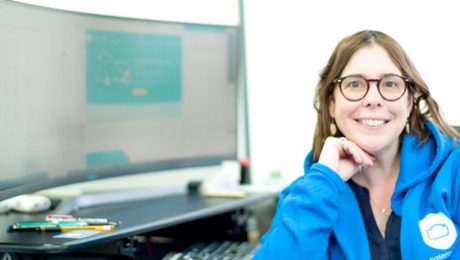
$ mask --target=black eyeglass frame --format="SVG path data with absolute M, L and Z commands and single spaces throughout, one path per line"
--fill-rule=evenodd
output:
M 388 101 L 395 101 L 399 99 L 404 95 L 408 88 L 410 83 L 412 83 L 412 79 L 408 77 L 396 75 L 388 75 L 384 77 L 384 78 L 388 76 L 393 76 L 398 77 L 403 79 L 405 83 L 405 88 L 403 93 L 399 97 L 395 99 L 391 99 L 385 98 L 382 94 L 380 90 L 380 82 L 381 82 L 383 78 L 381 79 L 367 79 L 361 76 L 355 75 L 349 75 L 351 76 L 340 77 L 342 78 L 337 78 L 333 80 L 333 83 L 339 83 L 339 88 L 341 93 L 347 100 L 352 101 L 359 101 L 365 98 L 365 97 L 369 91 L 370 87 L 370 82 L 377 82 L 377 88 L 382 98 Z M 344 79 L 348 78 L 350 77 L 357 77 L 361 78 L 367 82 L 367 89 L 365 93 L 361 98 L 357 99 L 351 99 L 345 96 L 342 90 L 342 83 Z

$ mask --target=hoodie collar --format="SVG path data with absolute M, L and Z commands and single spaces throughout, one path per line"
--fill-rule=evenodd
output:
M 450 153 L 453 147 L 453 142 L 445 135 L 432 123 L 428 121 L 424 122 L 426 128 L 429 129 L 430 135 L 429 139 L 425 144 L 418 147 L 417 146 L 420 140 L 416 137 L 412 135 L 403 135 L 401 153 L 400 170 L 394 193 L 392 197 L 392 208 L 397 214 L 401 215 L 401 207 L 405 192 L 409 188 L 431 176 L 447 157 Z

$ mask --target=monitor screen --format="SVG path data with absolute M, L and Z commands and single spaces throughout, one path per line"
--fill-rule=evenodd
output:
M 0 0 L 0 200 L 21 194 L 66 184 L 129 174 L 185 167 L 213 165 L 227 159 L 237 159 L 236 117 L 237 27 L 151 21 L 76 13 L 32 6 Z

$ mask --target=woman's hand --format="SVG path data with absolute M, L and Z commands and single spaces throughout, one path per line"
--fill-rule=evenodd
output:
M 370 167 L 374 165 L 372 161 L 376 158 L 365 152 L 354 143 L 350 141 L 346 140 L 342 144 L 340 138 L 328 137 L 325 142 L 318 162 L 319 163 L 329 167 L 337 173 L 345 182 L 349 180 L 353 175 L 357 173 L 359 169 L 357 165 L 362 164 L 366 167 Z

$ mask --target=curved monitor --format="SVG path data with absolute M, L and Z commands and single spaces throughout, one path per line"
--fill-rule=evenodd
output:
M 0 200 L 61 185 L 129 174 L 178 168 L 219 164 L 222 160 L 236 159 L 236 111 L 237 27 L 189 24 L 130 19 L 68 12 L 0 0 Z

